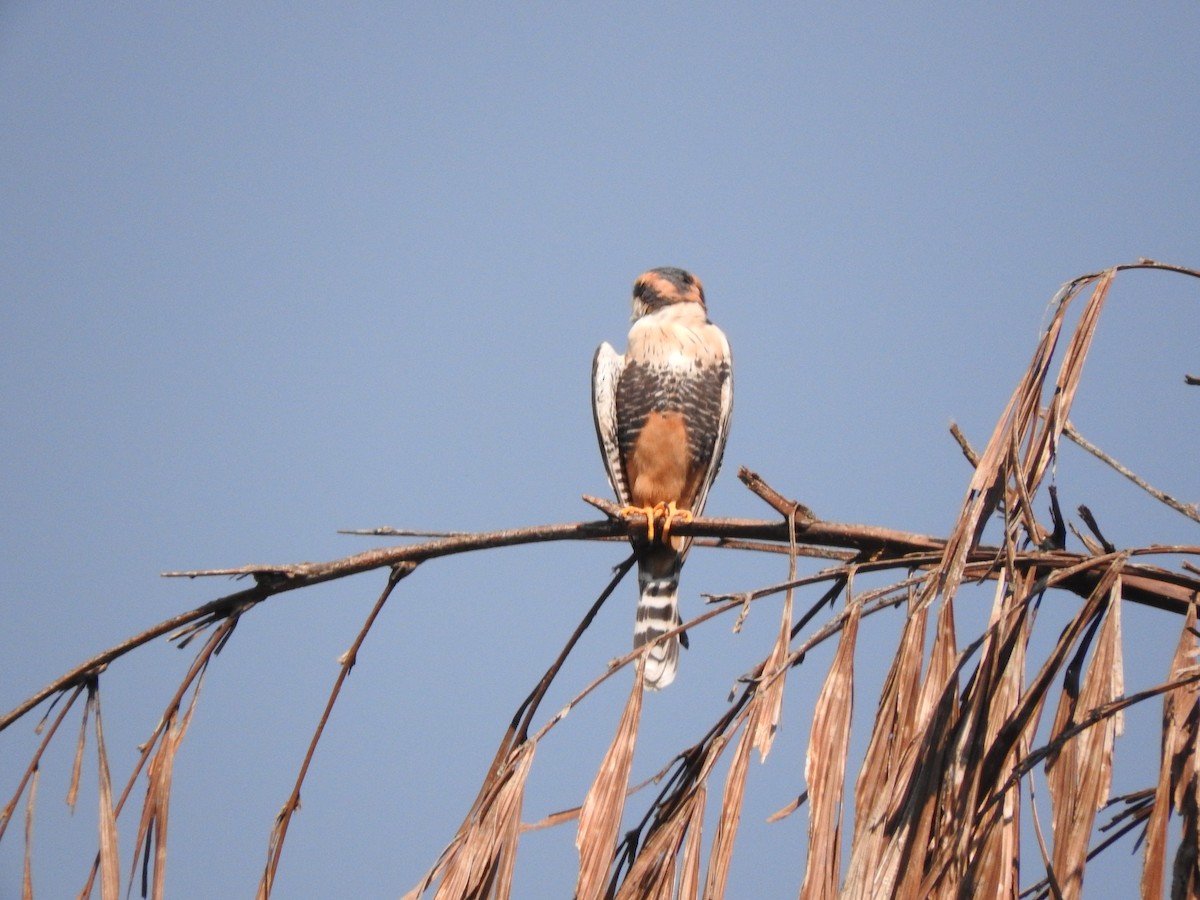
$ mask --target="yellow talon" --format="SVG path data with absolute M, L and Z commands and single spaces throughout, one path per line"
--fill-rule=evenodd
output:
M 669 538 L 669 533 L 673 523 L 673 518 L 677 516 L 685 523 L 689 523 L 695 520 L 691 511 L 687 509 L 679 509 L 674 500 L 664 504 L 661 503 L 656 506 L 656 510 L 661 509 L 665 516 L 662 531 L 662 540 L 665 544 Z
M 653 541 L 654 537 L 654 532 L 655 518 L 659 507 L 645 507 L 627 506 L 619 509 L 619 514 L 625 517 L 636 515 L 645 516 L 647 521 L 647 540 Z

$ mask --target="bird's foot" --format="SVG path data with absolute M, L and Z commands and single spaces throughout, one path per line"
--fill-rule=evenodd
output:
M 645 516 L 647 523 L 647 540 L 653 541 L 654 537 L 655 520 L 658 510 L 658 506 L 650 507 L 624 506 L 619 511 L 620 516 L 628 518 L 634 516 Z
M 687 523 L 694 521 L 694 515 L 689 509 L 678 509 L 675 500 L 670 502 L 656 504 L 655 511 L 664 513 L 661 538 L 664 543 L 668 541 L 671 528 L 675 517 L 679 517 L 680 521 Z
M 659 541 L 665 543 L 669 540 L 671 528 L 676 517 L 682 522 L 687 523 L 694 521 L 693 513 L 687 509 L 679 509 L 675 501 L 660 502 L 652 506 L 643 507 L 627 506 L 620 508 L 619 513 L 622 517 L 645 516 L 647 523 L 647 540 L 653 542 L 655 538 L 655 527 L 658 517 L 662 516 L 662 524 L 659 536 Z

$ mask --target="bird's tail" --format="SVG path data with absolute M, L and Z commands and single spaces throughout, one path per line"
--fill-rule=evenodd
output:
M 640 593 L 634 633 L 634 649 L 638 648 L 673 629 L 680 623 L 677 602 L 679 576 L 683 555 L 668 546 L 648 549 L 638 560 L 638 578 Z M 655 644 L 648 653 L 645 666 L 645 683 L 648 688 L 656 690 L 666 687 L 674 680 L 678 664 L 680 638 L 676 636 Z

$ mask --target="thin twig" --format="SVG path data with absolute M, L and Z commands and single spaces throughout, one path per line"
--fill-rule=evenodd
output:
M 321 717 L 311 739 L 291 793 L 277 816 L 270 843 L 267 863 L 257 895 L 264 900 L 270 896 L 291 817 L 299 806 L 301 789 L 319 742 L 344 682 L 357 661 L 357 654 L 375 621 L 396 585 L 416 568 L 415 563 L 393 566 L 387 583 L 368 616 L 350 648 L 340 659 L 341 667 Z
M 1184 504 L 1162 491 L 1152 486 L 1135 473 L 1093 444 L 1081 435 L 1069 420 L 1064 427 L 1064 432 L 1073 442 L 1105 463 L 1148 493 L 1165 504 L 1196 522 L 1200 522 L 1200 510 L 1196 504 Z
M 978 467 L 980 457 L 956 422 L 951 421 L 950 426 L 950 432 L 959 446 L 962 453 L 973 469 Z
M 618 565 L 611 580 L 589 609 L 539 683 L 520 706 L 514 715 L 512 724 L 516 731 L 516 742 L 521 743 L 527 739 L 529 727 L 539 705 L 564 662 L 584 632 L 590 625 L 602 606 L 631 568 L 636 560 L 636 555 L 632 554 Z
M 336 533 L 352 536 L 414 537 L 435 538 L 463 537 L 470 532 L 454 531 L 440 531 L 416 529 L 405 529 L 388 526 L 380 526 L 375 528 L 353 529 L 338 529 Z

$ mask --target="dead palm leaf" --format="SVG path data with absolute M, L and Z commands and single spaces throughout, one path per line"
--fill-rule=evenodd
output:
M 1152 808 L 1147 826 L 1141 886 L 1143 900 L 1157 900 L 1162 897 L 1167 838 L 1167 825 L 1173 808 L 1186 812 L 1185 838 L 1178 851 L 1181 859 L 1195 853 L 1197 826 L 1197 704 L 1200 699 L 1200 682 L 1193 682 L 1164 694 L 1163 702 L 1161 762 Z M 1196 631 L 1196 606 L 1189 609 L 1170 667 L 1169 680 L 1173 681 L 1196 667 L 1200 646 Z M 1194 874 L 1189 877 L 1175 877 L 1171 897 L 1196 895 L 1196 878 Z
M 851 604 L 834 659 L 816 703 L 805 769 L 805 777 L 809 798 L 809 844 L 805 875 L 800 892 L 801 900 L 832 900 L 837 896 L 841 867 L 841 823 L 845 781 L 844 777 L 854 696 L 854 654 L 857 640 L 860 608 L 857 604 Z
M 889 812 L 889 803 L 900 776 L 901 752 L 911 744 L 918 720 L 917 708 L 924 657 L 925 636 L 929 605 L 910 601 L 910 607 L 903 631 L 879 700 L 875 724 L 855 787 L 856 807 L 851 859 L 844 889 L 847 896 L 865 897 L 873 881 L 884 845 L 881 832 Z
M 89 686 L 88 704 L 93 707 L 98 764 L 99 804 L 99 856 L 102 900 L 119 900 L 120 890 L 118 836 L 107 751 L 104 743 L 98 684 L 95 680 Z
M 581 809 L 576 843 L 581 858 L 575 894 L 579 900 L 596 900 L 603 896 L 614 857 L 617 836 L 622 818 L 641 712 L 644 662 L 639 659 L 632 689 L 616 732 Z
M 1114 744 L 1120 724 L 1119 716 L 1115 716 L 1069 740 L 1047 763 L 1047 778 L 1053 810 L 1054 847 L 1053 870 L 1063 897 L 1068 899 L 1082 896 L 1084 866 L 1096 812 L 1106 804 L 1112 773 Z M 1059 710 L 1051 735 L 1052 741 L 1081 717 L 1114 700 L 1123 692 L 1120 644 L 1120 577 L 1114 581 L 1096 648 L 1081 691 L 1076 691 L 1073 682 L 1062 692 Z
M 32 852 L 34 817 L 38 779 L 38 771 L 35 769 L 29 785 L 29 793 L 26 806 L 25 827 L 25 842 L 23 862 L 22 893 L 23 900 L 33 900 L 32 867 Z
M 164 897 L 170 796 L 176 755 L 190 726 L 203 682 L 202 668 L 185 714 L 180 721 L 177 711 L 172 710 L 164 723 L 158 748 L 150 762 L 148 776 L 146 797 L 134 847 L 144 847 L 143 864 L 142 895 L 158 900 Z M 145 865 L 153 860 L 153 883 L 148 885 Z M 130 874 L 131 884 L 136 863 L 136 855 Z
M 733 851 L 733 847 L 741 816 L 752 741 L 750 728 L 742 730 L 726 779 L 719 816 L 710 852 L 704 896 L 708 898 L 724 898 Z
M 479 805 L 476 816 L 468 822 L 445 853 L 443 861 L 437 872 L 442 877 L 434 896 L 440 900 L 451 898 L 506 898 L 510 895 L 512 874 L 520 828 L 520 813 L 525 786 L 536 746 L 535 742 L 527 741 L 515 750 L 492 781 L 492 789 Z M 418 898 L 428 884 L 428 880 L 407 894 L 406 898 Z

